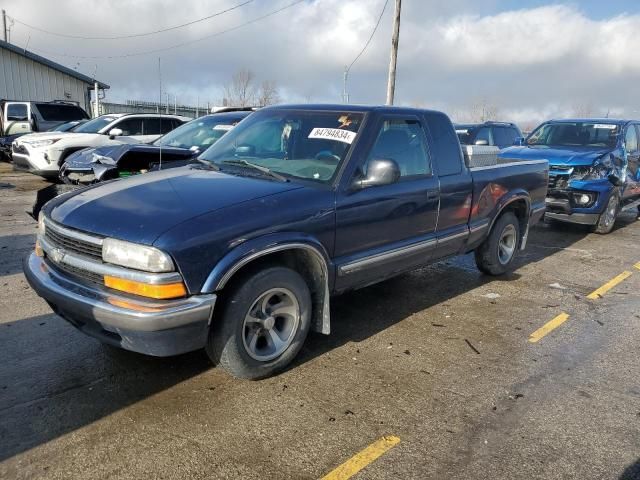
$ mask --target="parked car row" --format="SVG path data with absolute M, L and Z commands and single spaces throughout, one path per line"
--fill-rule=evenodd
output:
M 546 214 L 550 220 L 587 223 L 600 233 L 610 232 L 618 212 L 640 196 L 638 133 L 637 122 L 609 120 L 570 120 L 545 122 L 524 140 L 513 124 L 495 122 L 455 127 L 444 113 L 406 108 L 333 105 L 295 105 L 209 115 L 181 126 L 152 143 L 97 147 L 70 154 L 62 164 L 61 177 L 72 190 L 47 202 L 38 216 L 39 231 L 35 251 L 24 263 L 27 281 L 60 315 L 82 331 L 112 345 L 147 354 L 165 356 L 205 348 L 212 361 L 240 378 L 262 378 L 282 370 L 295 358 L 310 330 L 330 333 L 330 296 L 371 284 L 446 257 L 473 252 L 480 272 L 498 276 L 512 269 L 517 252 L 526 247 L 529 228 Z M 517 147 L 495 144 L 507 132 Z M 122 177 L 130 178 L 98 185 L 93 184 Z

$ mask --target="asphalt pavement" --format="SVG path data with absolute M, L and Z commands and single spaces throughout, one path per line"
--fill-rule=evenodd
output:
M 21 270 L 21 259 L 34 248 L 36 224 L 25 212 L 46 182 L 28 174 L 12 172 L 10 165 L 0 162 L 0 478 L 103 479 L 109 478 L 336 479 L 640 479 L 640 226 L 633 212 L 623 214 L 610 236 L 595 235 L 580 227 L 537 224 L 513 274 L 499 279 L 483 276 L 476 270 L 471 256 L 446 261 L 332 300 L 332 335 L 311 334 L 298 360 L 282 375 L 258 382 L 236 380 L 210 365 L 203 351 L 161 360 L 111 348 L 82 334 L 54 314 L 28 286 Z

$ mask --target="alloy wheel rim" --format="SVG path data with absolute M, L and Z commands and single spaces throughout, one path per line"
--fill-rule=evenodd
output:
M 300 320 L 300 306 L 295 296 L 290 290 L 283 288 L 273 288 L 261 294 L 254 302 L 245 316 L 242 330 L 243 344 L 246 352 L 253 359 L 263 362 L 275 359 L 284 353 L 290 346 L 297 331 Z
M 506 265 L 512 258 L 516 248 L 517 236 L 515 225 L 509 224 L 504 229 L 501 234 L 498 244 L 498 258 L 501 264 Z
M 604 221 L 606 227 L 610 226 L 615 220 L 617 206 L 616 208 L 616 199 L 615 197 L 611 197 L 607 205 Z

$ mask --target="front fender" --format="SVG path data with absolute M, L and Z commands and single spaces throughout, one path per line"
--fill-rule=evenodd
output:
M 335 274 L 335 269 L 323 245 L 316 239 L 304 233 L 278 233 L 264 236 L 240 244 L 224 256 L 214 267 L 207 278 L 202 288 L 202 293 L 215 292 L 222 290 L 229 280 L 243 267 L 255 261 L 268 255 L 291 250 L 303 251 L 311 256 L 314 260 L 313 289 L 314 304 L 312 321 L 314 330 L 326 334 L 330 334 L 330 294 Z
M 275 233 L 252 239 L 237 246 L 220 259 L 211 271 L 201 289 L 201 293 L 211 293 L 221 290 L 234 273 L 238 271 L 241 267 L 256 259 L 275 252 L 299 248 L 315 252 L 322 259 L 327 271 L 327 282 L 331 284 L 334 270 L 328 254 L 322 244 L 312 236 L 302 233 Z

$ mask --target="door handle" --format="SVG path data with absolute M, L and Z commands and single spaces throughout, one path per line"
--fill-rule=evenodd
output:
M 427 200 L 433 200 L 438 198 L 439 190 L 437 189 L 430 189 L 432 190 L 427 190 Z

